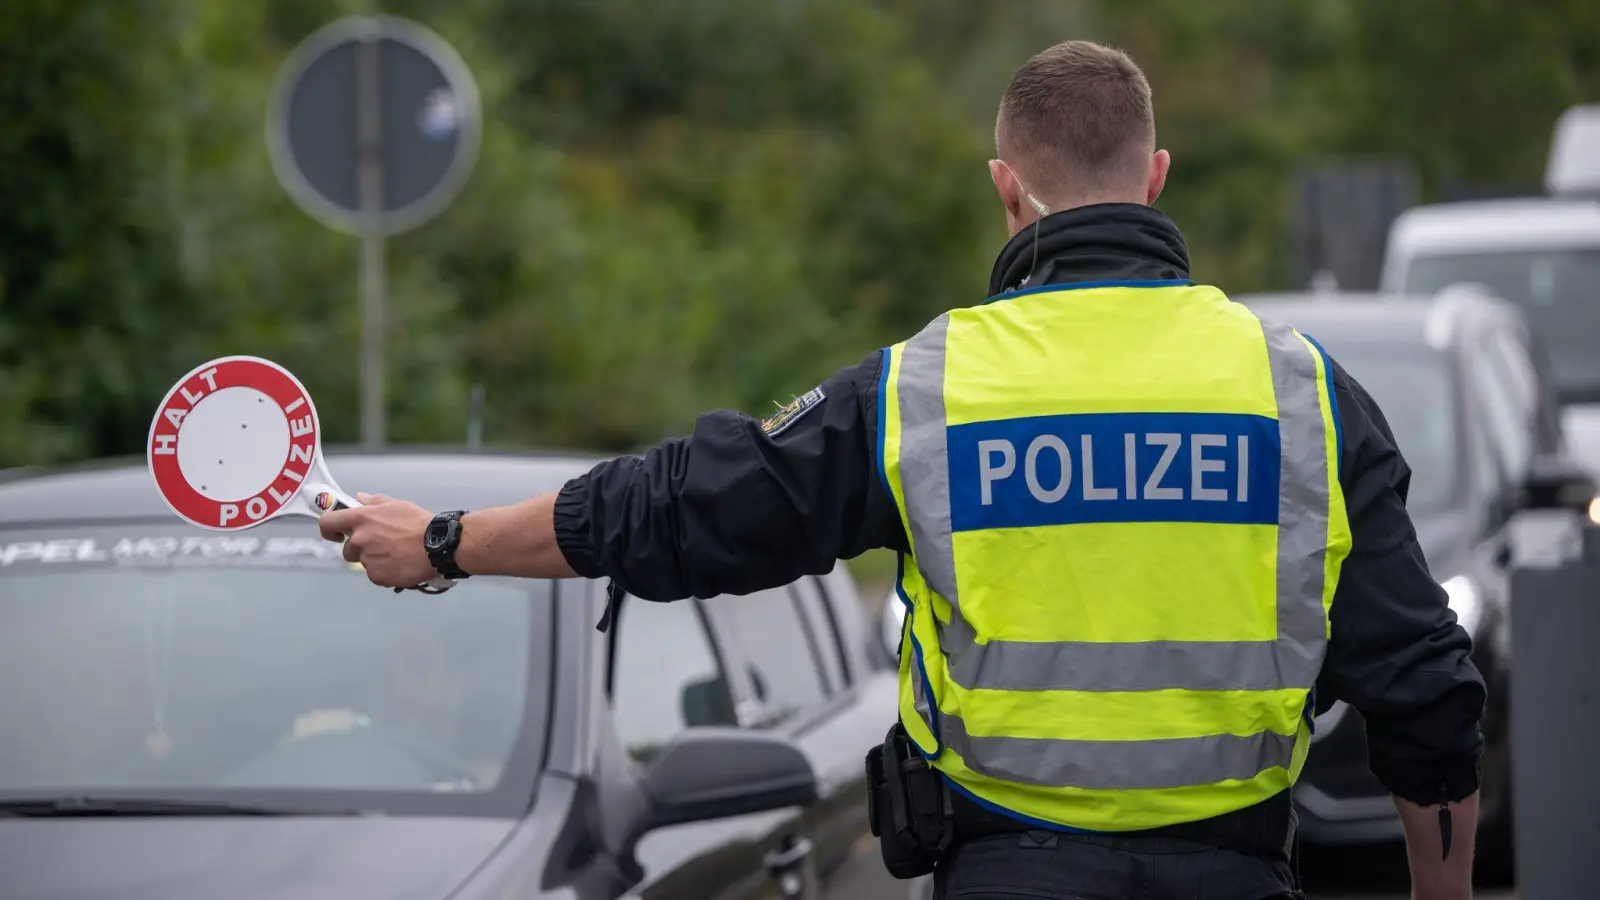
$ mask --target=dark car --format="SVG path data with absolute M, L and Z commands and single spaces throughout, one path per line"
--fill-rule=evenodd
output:
M 862 759 L 895 719 L 896 679 L 845 569 L 756 595 L 664 604 L 628 598 L 611 633 L 597 634 L 604 585 L 580 579 L 549 581 L 472 578 L 442 596 L 376 589 L 300 516 L 235 534 L 203 532 L 181 523 L 162 505 L 142 464 L 9 478 L 0 488 L 0 892 L 9 900 L 169 900 L 264 897 L 459 900 L 494 897 L 656 898 L 868 896 L 887 882 L 866 825 Z M 579 458 L 400 453 L 331 457 L 331 469 L 346 487 L 407 497 L 436 509 L 511 502 L 560 485 L 592 463 Z
M 1560 551 L 1549 545 L 1567 532 L 1527 512 L 1534 494 L 1582 483 L 1582 475 L 1566 464 L 1556 398 L 1542 350 L 1515 307 L 1474 289 L 1457 288 L 1429 297 L 1264 295 L 1239 299 L 1260 315 L 1290 324 L 1322 345 L 1377 401 L 1412 471 L 1407 505 L 1431 571 L 1444 587 L 1459 621 L 1474 637 L 1474 658 L 1488 685 L 1480 823 L 1481 854 L 1487 866 L 1506 866 L 1510 850 L 1509 681 L 1511 674 L 1507 605 L 1508 565 L 1515 559 Z M 1391 799 L 1368 769 L 1362 716 L 1339 702 L 1317 717 L 1312 747 L 1296 791 L 1302 840 L 1308 843 L 1363 843 L 1402 839 L 1402 830 Z

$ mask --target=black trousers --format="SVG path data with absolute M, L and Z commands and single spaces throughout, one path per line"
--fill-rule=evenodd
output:
M 982 838 L 955 845 L 936 869 L 934 900 L 1274 900 L 1300 897 L 1296 876 L 1290 859 L 1255 856 L 1181 839 L 1030 831 Z

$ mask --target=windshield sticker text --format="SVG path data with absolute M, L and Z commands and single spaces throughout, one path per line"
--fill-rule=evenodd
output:
M 258 566 L 342 563 L 341 547 L 317 537 L 293 537 L 277 536 L 266 538 L 248 536 L 164 535 L 110 539 L 90 538 L 66 538 L 38 541 L 19 541 L 0 545 L 0 568 L 29 564 L 46 565 L 103 565 L 132 566 L 161 565 L 245 565 Z

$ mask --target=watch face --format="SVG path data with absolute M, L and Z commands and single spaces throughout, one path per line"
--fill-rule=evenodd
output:
M 426 537 L 426 542 L 429 547 L 438 548 L 445 544 L 453 530 L 455 523 L 449 520 L 441 521 L 436 520 L 430 524 Z

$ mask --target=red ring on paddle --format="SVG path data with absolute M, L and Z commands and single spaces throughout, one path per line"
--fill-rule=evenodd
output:
M 201 365 L 180 380 L 160 403 L 147 442 L 148 465 L 162 498 L 175 513 L 197 526 L 213 530 L 236 531 L 259 524 L 285 508 L 310 473 L 319 448 L 319 424 L 309 393 L 291 373 L 274 363 L 254 357 L 227 357 Z M 203 403 L 208 395 L 229 387 L 250 387 L 266 395 L 283 410 L 290 426 L 290 444 L 278 476 L 254 495 L 230 501 L 213 500 L 201 494 L 186 480 L 178 464 L 177 450 L 188 411 Z

